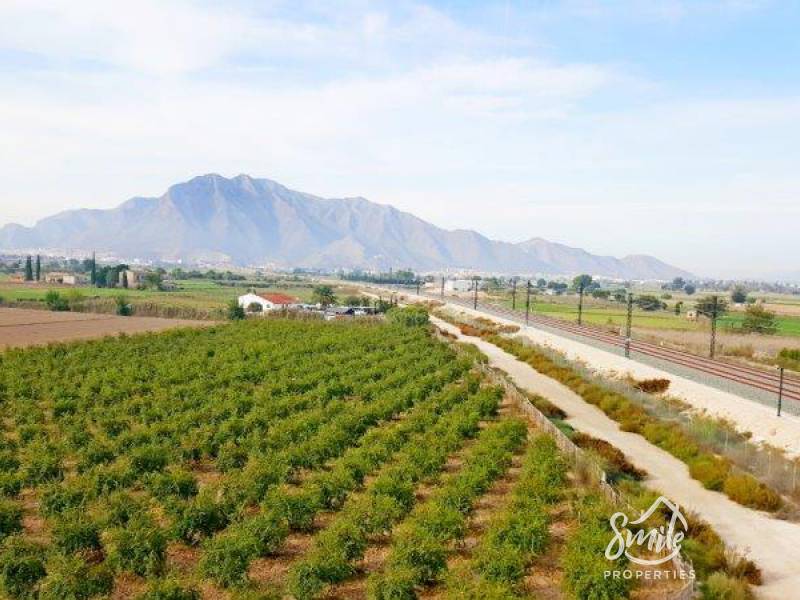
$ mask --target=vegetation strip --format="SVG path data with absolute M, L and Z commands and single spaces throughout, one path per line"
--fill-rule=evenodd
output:
M 225 586 L 245 583 L 249 564 L 254 558 L 272 555 L 279 550 L 290 531 L 309 531 L 313 526 L 314 519 L 321 511 L 338 509 L 353 490 L 362 484 L 365 478 L 397 452 L 408 445 L 422 441 L 426 431 L 446 415 L 462 410 L 462 403 L 469 402 L 468 397 L 478 391 L 479 378 L 473 375 L 465 382 L 453 385 L 416 406 L 402 420 L 389 426 L 374 429 L 366 434 L 359 445 L 351 448 L 324 470 L 313 472 L 299 487 L 285 485 L 270 492 L 262 503 L 260 515 L 236 523 L 204 545 L 205 552 L 200 565 L 204 574 Z
M 527 363 L 539 372 L 562 383 L 590 403 L 598 407 L 607 415 L 619 423 L 622 430 L 642 435 L 645 439 L 689 465 L 691 476 L 701 482 L 705 488 L 724 492 L 731 499 L 745 506 L 761 510 L 776 511 L 782 506 L 782 499 L 778 494 L 749 474 L 735 471 L 729 460 L 704 452 L 696 442 L 681 429 L 652 417 L 640 406 L 620 393 L 587 380 L 569 366 L 560 365 L 535 348 L 499 335 L 491 334 L 484 336 L 487 340 Z
M 448 577 L 446 595 L 450 600 L 480 600 L 484 598 L 523 598 L 524 594 L 521 584 L 532 559 L 544 549 L 548 543 L 550 519 L 548 509 L 561 498 L 566 479 L 567 466 L 562 459 L 553 439 L 540 433 L 532 439 L 525 455 L 521 475 L 513 490 L 507 507 L 492 519 L 479 544 L 472 552 L 473 559 L 463 568 L 456 570 Z
M 370 582 L 369 597 L 378 600 L 413 597 L 416 588 L 435 582 L 447 568 L 448 544 L 463 537 L 466 531 L 466 518 L 473 508 L 475 500 L 488 490 L 492 482 L 504 473 L 510 464 L 513 452 L 524 443 L 527 432 L 527 423 L 518 419 L 502 420 L 482 433 L 476 445 L 472 448 L 459 471 L 448 477 L 438 486 L 432 498 L 416 508 L 409 518 L 393 533 L 392 551 L 383 572 L 373 575 Z
M 478 433 L 480 422 L 497 411 L 502 394 L 500 388 L 485 388 L 463 405 L 462 410 L 454 411 L 431 428 L 419 443 L 404 449 L 396 454 L 393 462 L 386 466 L 368 486 L 363 493 L 349 499 L 340 513 L 315 539 L 314 550 L 291 570 L 288 591 L 301 600 L 317 597 L 327 585 L 345 580 L 355 572 L 354 563 L 363 557 L 370 537 L 390 531 L 392 527 L 411 511 L 416 501 L 415 486 L 424 480 L 437 477 L 451 453 L 459 448 L 464 440 Z

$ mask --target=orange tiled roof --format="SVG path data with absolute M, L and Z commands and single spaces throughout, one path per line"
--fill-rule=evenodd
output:
M 279 305 L 285 305 L 297 303 L 298 299 L 288 295 L 279 293 L 272 293 L 268 294 L 259 294 L 260 297 L 274 304 Z

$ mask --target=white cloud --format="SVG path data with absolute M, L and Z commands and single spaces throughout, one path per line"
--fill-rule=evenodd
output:
M 716 220 L 754 246 L 764 237 L 752 225 L 759 210 L 768 215 L 774 235 L 763 247 L 788 249 L 791 237 L 784 224 L 796 216 L 798 150 L 791 144 L 800 134 L 800 97 L 709 99 L 670 95 L 663 84 L 633 78 L 617 66 L 546 60 L 532 51 L 533 40 L 510 39 L 457 22 L 443 12 L 421 5 L 312 3 L 280 13 L 255 3 L 248 8 L 146 0 L 124 6 L 99 1 L 9 0 L 0 4 L 0 48 L 28 54 L 39 59 L 0 71 L 0 172 L 5 195 L 0 200 L 0 221 L 30 221 L 68 206 L 111 206 L 133 195 L 158 195 L 170 184 L 206 171 L 271 177 L 302 190 L 323 195 L 361 195 L 400 206 L 446 227 L 473 227 L 500 238 L 517 239 L 540 235 L 600 252 L 651 252 L 701 270 L 724 262 L 723 250 L 730 251 L 719 228 L 719 252 L 699 260 L 700 250 L 716 233 L 697 234 Z M 670 0 L 666 3 L 626 2 L 631 11 L 664 10 L 660 18 L 685 18 L 700 5 Z M 559 10 L 623 11 L 623 3 L 570 2 Z M 704 2 L 705 10 L 750 10 L 749 3 Z M 690 231 L 677 245 L 669 238 Z

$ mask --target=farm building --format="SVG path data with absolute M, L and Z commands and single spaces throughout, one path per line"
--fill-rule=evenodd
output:
M 73 286 L 87 283 L 86 277 L 82 275 L 62 272 L 51 272 L 44 275 L 44 279 L 45 283 L 69 285 Z
M 127 288 L 138 288 L 144 284 L 145 273 L 140 271 L 129 270 L 119 271 L 118 284 L 121 287 L 125 286 L 125 281 L 127 277 Z
M 298 303 L 298 299 L 291 296 L 279 293 L 273 293 L 257 294 L 252 292 L 238 297 L 239 306 L 245 309 L 248 313 L 263 312 L 268 312 L 277 310 L 292 309 L 297 307 Z

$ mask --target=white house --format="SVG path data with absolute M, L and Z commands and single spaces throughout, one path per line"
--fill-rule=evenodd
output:
M 445 280 L 445 291 L 454 292 L 465 292 L 473 290 L 474 286 L 474 281 L 470 279 L 456 279 L 452 280 Z
M 279 310 L 291 309 L 297 306 L 298 300 L 294 297 L 279 293 L 268 293 L 262 294 L 248 293 L 238 298 L 239 306 L 243 308 L 248 312 L 267 312 Z M 259 305 L 260 310 L 254 308 Z

